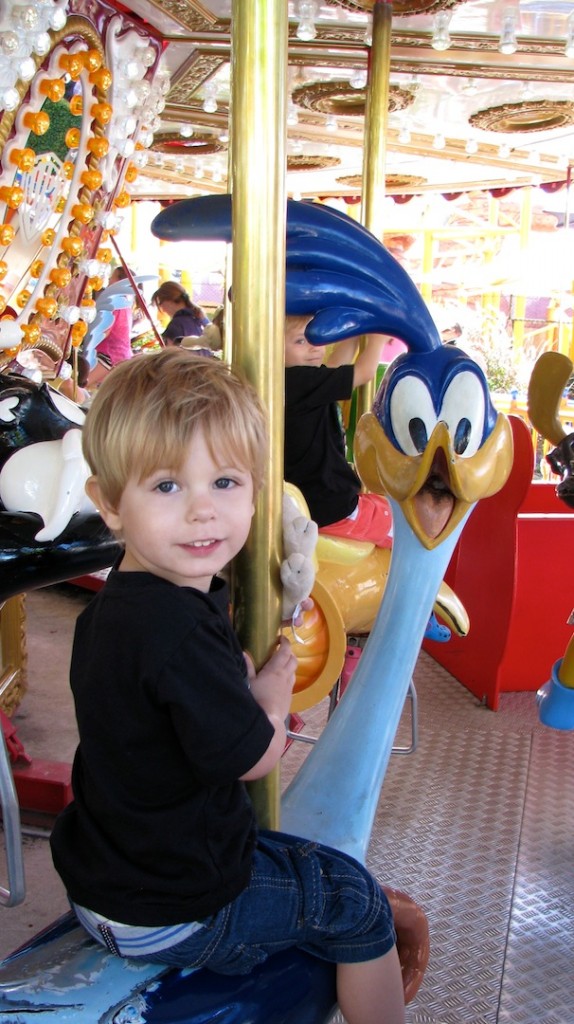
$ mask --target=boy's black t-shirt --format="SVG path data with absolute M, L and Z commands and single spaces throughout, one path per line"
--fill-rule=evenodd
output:
M 338 403 L 352 397 L 354 368 L 350 363 L 335 368 L 306 366 L 288 367 L 285 371 L 285 417 L 284 478 L 301 489 L 309 507 L 311 518 L 321 527 L 342 520 L 354 511 L 361 488 L 360 480 L 346 459 L 345 442 Z
M 273 726 L 249 692 L 243 653 L 229 621 L 227 585 L 216 577 L 208 594 L 181 587 L 144 572 L 113 572 L 104 587 L 78 618 L 72 655 L 71 676 L 80 740 L 73 767 L 74 801 L 59 815 L 51 839 L 53 861 L 72 900 L 111 919 L 132 925 L 157 926 L 204 919 L 235 898 L 248 883 L 256 831 L 252 806 L 240 778 L 260 759 L 272 739 Z

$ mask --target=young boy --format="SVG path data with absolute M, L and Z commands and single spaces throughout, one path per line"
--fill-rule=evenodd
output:
M 304 333 L 310 317 L 302 316 L 287 316 L 285 332 L 285 479 L 300 489 L 310 509 L 311 518 L 316 521 L 322 533 L 370 541 L 381 547 L 390 547 L 392 542 L 392 516 L 388 501 L 381 495 L 361 492 L 361 482 L 346 458 L 345 443 L 338 402 L 351 398 L 354 389 L 375 377 L 386 338 L 378 335 L 369 336 L 363 349 L 353 364 L 358 342 L 355 338 L 335 344 L 329 358 L 325 361 L 325 346 L 310 345 Z
M 282 755 L 296 662 L 284 638 L 258 674 L 245 657 L 229 622 L 227 585 L 217 574 L 237 554 L 247 539 L 266 460 L 266 421 L 258 396 L 248 384 L 223 363 L 172 347 L 115 367 L 96 394 L 83 431 L 84 454 L 93 473 L 85 486 L 107 524 L 123 541 L 125 552 L 103 588 L 78 618 L 70 672 L 80 738 L 73 770 L 74 800 L 57 819 L 51 841 L 53 858 L 80 921 L 91 935 L 115 953 L 181 967 L 205 967 L 224 974 L 245 974 L 275 951 L 296 946 L 337 964 L 338 999 L 349 1024 L 403 1024 L 403 986 L 389 904 L 378 883 L 355 860 L 320 845 L 271 832 L 257 833 L 253 811 L 243 783 L 266 775 Z

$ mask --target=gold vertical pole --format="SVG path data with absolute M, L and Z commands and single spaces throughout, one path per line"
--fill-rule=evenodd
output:
M 0 605 L 0 708 L 10 716 L 20 704 L 27 688 L 26 606 L 24 593 L 8 599 Z
M 249 543 L 236 562 L 235 621 L 242 643 L 259 667 L 268 657 L 276 639 L 280 620 L 279 577 L 283 467 L 284 410 L 283 405 L 283 349 L 285 302 L 286 123 L 288 11 L 285 0 L 234 0 L 232 13 L 231 156 L 233 206 L 232 307 L 234 363 L 242 368 L 261 396 L 269 412 L 270 432 L 267 485 L 257 504 Z M 260 826 L 277 828 L 279 816 L 279 767 L 270 776 L 250 788 Z
M 383 205 L 385 192 L 386 141 L 388 126 L 388 113 L 391 41 L 392 6 L 389 0 L 375 0 L 373 7 L 373 25 L 365 116 L 362 187 L 362 223 L 382 242 L 384 225 Z M 376 386 L 376 379 L 361 386 L 357 396 L 357 418 L 372 407 Z

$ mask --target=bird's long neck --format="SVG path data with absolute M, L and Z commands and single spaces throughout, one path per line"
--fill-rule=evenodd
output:
M 283 831 L 312 839 L 342 850 L 364 862 L 380 791 L 420 647 L 437 592 L 469 512 L 449 537 L 431 552 L 423 547 L 404 518 L 399 505 L 392 501 L 394 527 L 393 550 L 388 579 L 379 612 L 350 687 L 283 798 L 281 827 Z

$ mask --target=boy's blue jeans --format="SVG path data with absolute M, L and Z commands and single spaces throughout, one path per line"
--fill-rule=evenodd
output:
M 297 947 L 325 960 L 338 963 L 361 962 L 377 958 L 390 950 L 396 941 L 392 913 L 386 897 L 378 883 L 363 866 L 347 855 L 316 843 L 275 832 L 261 831 L 254 856 L 250 884 L 237 898 L 205 922 L 204 926 L 183 942 L 150 957 L 154 961 L 177 967 L 197 968 L 204 967 L 222 974 L 246 974 L 272 954 L 291 947 Z

